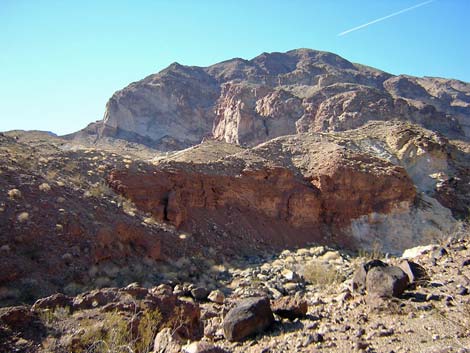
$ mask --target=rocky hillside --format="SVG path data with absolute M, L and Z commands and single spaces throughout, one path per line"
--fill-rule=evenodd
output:
M 80 132 L 71 136 L 77 139 L 112 137 L 141 143 L 164 150 L 181 149 L 198 143 L 207 136 L 220 140 L 245 146 L 252 146 L 283 135 L 311 132 L 342 131 L 362 126 L 371 120 L 400 120 L 416 123 L 428 129 L 439 132 L 450 138 L 465 139 L 470 136 L 470 85 L 461 81 L 437 78 L 419 78 L 405 75 L 395 76 L 376 69 L 352 63 L 334 54 L 306 49 L 299 49 L 283 53 L 264 53 L 252 60 L 234 59 L 203 68 L 186 66 L 175 63 L 164 70 L 132 84 L 114 94 L 107 103 L 103 120 L 92 124 Z

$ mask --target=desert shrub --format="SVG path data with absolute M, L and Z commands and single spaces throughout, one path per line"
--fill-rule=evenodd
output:
M 88 197 L 94 197 L 99 198 L 99 197 L 112 195 L 112 191 L 106 183 L 102 182 L 98 182 L 92 185 L 91 185 L 89 189 L 85 192 L 85 196 Z
M 380 259 L 385 257 L 385 255 L 382 251 L 382 245 L 377 242 L 375 242 L 372 247 L 372 249 L 368 250 L 360 249 L 358 252 L 358 256 L 363 258 L 372 260 L 375 259 Z
M 146 311 L 140 321 L 138 327 L 138 332 L 139 338 L 136 342 L 135 347 L 137 352 L 149 352 L 149 349 L 153 343 L 157 332 L 157 328 L 162 318 L 161 313 L 157 310 L 152 311 Z
M 27 212 L 22 212 L 18 214 L 17 217 L 18 222 L 23 223 L 29 220 L 29 213 Z
M 36 280 L 32 279 L 24 279 L 20 281 L 20 282 L 17 288 L 19 289 L 19 295 L 18 300 L 22 303 L 26 304 L 30 304 L 37 300 L 43 293 L 39 284 Z
M 43 183 L 39 185 L 39 190 L 45 192 L 47 192 L 51 190 L 51 186 L 50 185 L 46 183 Z
M 86 180 L 82 175 L 78 174 L 77 175 L 73 175 L 68 178 L 69 182 L 78 187 L 83 187 L 88 184 Z
M 43 174 L 43 176 L 46 180 L 51 181 L 57 180 L 56 179 L 58 175 L 58 171 L 56 170 L 47 170 L 47 172 Z
M 73 172 L 79 168 L 78 162 L 74 161 L 67 161 L 63 167 L 62 169 L 67 172 Z
M 38 315 L 40 319 L 44 324 L 48 325 L 52 325 L 59 321 L 66 319 L 70 314 L 70 308 L 68 307 L 56 307 L 53 309 L 44 309 L 40 311 L 39 311 Z
M 122 207 L 123 212 L 131 216 L 135 216 L 136 212 L 137 212 L 137 208 L 133 202 L 131 200 L 124 197 L 120 195 L 118 195 L 117 199 L 118 205 Z
M 140 312 L 134 315 L 133 319 L 128 319 L 117 311 L 106 313 L 104 318 L 98 323 L 92 321 L 84 322 L 83 326 L 85 331 L 81 338 L 81 344 L 86 348 L 86 353 L 147 353 L 151 351 L 151 347 L 161 321 L 161 313 L 157 310 L 147 310 L 149 311 Z M 132 323 L 138 321 L 137 329 L 132 327 Z M 139 316 L 141 320 L 132 320 Z
M 329 266 L 321 262 L 308 262 L 305 266 L 302 272 L 305 280 L 313 284 L 324 286 L 336 284 L 344 281 L 344 277 L 337 269 L 332 266 Z
M 17 199 L 21 198 L 22 194 L 21 191 L 15 188 L 8 191 L 8 195 L 10 199 Z

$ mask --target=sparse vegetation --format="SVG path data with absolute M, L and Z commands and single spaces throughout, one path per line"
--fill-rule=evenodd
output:
M 39 189 L 40 191 L 47 192 L 51 190 L 51 186 L 47 183 L 43 183 L 39 185 Z
M 137 208 L 134 203 L 130 200 L 120 195 L 118 195 L 117 198 L 117 202 L 118 206 L 121 206 L 124 212 L 125 213 L 131 216 L 135 216 L 136 212 L 137 212 Z
M 86 198 L 87 197 L 95 197 L 97 198 L 105 196 L 109 196 L 113 194 L 112 190 L 109 187 L 106 183 L 101 181 L 92 185 L 91 186 L 85 193 Z
M 29 219 L 29 213 L 27 212 L 22 212 L 17 215 L 17 219 L 19 223 L 24 223 L 28 221 Z
M 39 314 L 41 321 L 47 325 L 52 325 L 59 321 L 63 320 L 70 316 L 70 308 L 68 307 L 62 307 L 58 306 L 53 309 L 45 309 L 40 311 Z
M 22 197 L 22 195 L 21 191 L 15 188 L 8 191 L 8 197 L 13 200 L 14 199 L 18 199 Z
M 385 257 L 385 255 L 382 251 L 382 246 L 377 242 L 375 242 L 372 247 L 372 249 L 368 250 L 360 249 L 358 252 L 358 257 L 359 257 L 372 260 L 375 259 L 380 259 Z
M 116 311 L 105 314 L 104 318 L 98 322 L 91 320 L 84 321 L 82 325 L 84 332 L 80 340 L 81 346 L 85 347 L 83 352 L 92 353 L 147 353 L 151 351 L 151 347 L 161 321 L 161 313 L 157 310 L 151 310 L 138 313 L 128 318 Z M 137 322 L 137 330 L 132 326 Z
M 303 270 L 303 275 L 306 281 L 310 282 L 310 283 L 322 286 L 328 286 L 340 283 L 344 281 L 344 277 L 335 267 L 327 265 L 321 262 L 310 262 L 306 264 Z

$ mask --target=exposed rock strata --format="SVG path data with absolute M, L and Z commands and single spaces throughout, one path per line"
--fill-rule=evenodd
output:
M 250 149 L 210 161 L 197 156 L 197 149 L 188 149 L 188 159 L 184 158 L 185 152 L 178 154 L 177 160 L 160 161 L 155 167 L 138 172 L 130 170 L 114 170 L 109 177 L 110 185 L 118 192 L 129 198 L 141 209 L 151 213 L 158 221 L 167 222 L 195 234 L 204 234 L 216 229 L 228 241 L 236 242 L 241 238 L 275 246 L 296 245 L 311 241 L 323 241 L 353 248 L 358 246 L 367 248 L 379 244 L 389 251 L 396 251 L 420 242 L 432 241 L 452 228 L 452 215 L 434 199 L 435 192 L 425 179 L 425 174 L 413 175 L 414 167 L 421 155 L 411 152 L 422 147 L 422 154 L 440 161 L 430 165 L 428 170 L 418 169 L 423 173 L 431 173 L 451 162 L 438 148 L 436 153 L 419 129 L 406 125 L 382 124 L 382 135 L 369 134 L 367 144 L 361 132 L 374 131 L 374 126 L 344 134 L 302 134 L 278 138 Z M 410 175 L 418 180 L 417 190 Z M 447 148 L 443 141 L 441 149 Z M 389 161 L 383 157 L 386 153 Z

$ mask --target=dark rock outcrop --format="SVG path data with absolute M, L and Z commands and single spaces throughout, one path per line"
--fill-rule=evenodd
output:
M 404 260 L 399 266 L 407 275 L 409 279 L 410 284 L 414 285 L 418 285 L 423 284 L 430 280 L 430 278 L 427 273 L 424 267 L 415 262 L 407 260 Z

